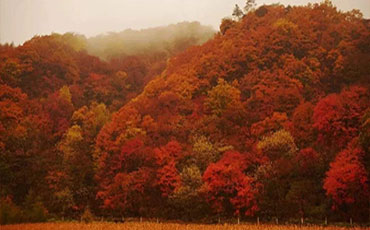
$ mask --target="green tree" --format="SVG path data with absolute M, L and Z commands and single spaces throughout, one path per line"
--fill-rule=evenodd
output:
M 65 85 L 65 87 L 64 85 L 61 89 L 60 87 L 59 93 L 59 97 L 62 99 L 63 99 L 69 103 L 72 103 L 72 96 L 70 92 L 69 87 Z
M 294 168 L 294 160 L 297 152 L 297 148 L 291 135 L 287 130 L 280 130 L 269 136 L 264 137 L 257 145 L 258 148 L 264 156 L 268 157 L 269 161 L 259 167 L 257 174 L 263 184 L 264 190 L 261 201 L 262 210 L 266 212 L 265 214 L 277 217 L 285 216 L 289 210 L 283 207 L 287 207 L 288 203 L 286 199 L 288 193 L 292 182 L 291 174 Z
M 31 189 L 25 199 L 24 206 L 24 220 L 27 222 L 42 222 L 46 221 L 48 216 L 48 212 L 44 206 L 43 204 L 40 196 L 32 190 Z
M 195 165 L 191 165 L 184 168 L 180 174 L 181 180 L 181 186 L 176 189 L 173 194 L 170 198 L 170 201 L 175 207 L 178 211 L 181 218 L 188 220 L 193 220 L 203 216 L 208 206 L 202 198 L 200 194 L 200 189 L 203 183 L 200 169 Z
M 274 133 L 270 136 L 265 137 L 259 142 L 257 147 L 267 156 L 268 156 L 271 161 L 277 160 L 280 158 L 292 158 L 297 151 L 298 150 L 294 142 L 294 140 L 292 136 L 288 131 L 284 130 L 281 130 Z
M 229 84 L 228 82 L 221 78 L 218 79 L 218 84 L 209 91 L 208 92 L 208 96 L 206 100 L 205 105 L 214 115 L 219 116 L 225 115 L 229 113 L 242 110 L 242 105 L 240 99 L 240 94 L 241 96 L 240 90 Z
M 220 153 L 217 148 L 213 145 L 207 137 L 203 136 L 198 136 L 200 137 L 196 137 L 193 146 L 192 151 L 193 149 L 193 156 L 196 164 L 203 173 L 206 168 L 207 168 L 210 163 L 215 162 L 219 159 L 221 154 Z
M 83 146 L 82 144 L 83 140 L 81 127 L 77 125 L 74 125 L 70 128 L 69 128 L 66 134 L 62 140 L 59 146 L 60 151 L 63 153 L 64 160 L 69 161 L 77 156 L 82 150 Z

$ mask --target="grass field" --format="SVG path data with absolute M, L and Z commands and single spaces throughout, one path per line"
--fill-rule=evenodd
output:
M 51 223 L 29 224 L 24 224 L 10 225 L 0 226 L 0 230 L 292 230 L 296 229 L 311 230 L 317 230 L 321 229 L 325 230 L 344 229 L 348 229 L 350 228 L 339 227 L 335 227 L 311 226 L 313 227 L 305 226 L 301 227 L 292 225 L 287 226 L 281 225 L 253 225 L 249 224 L 231 225 L 212 225 L 190 224 L 183 224 L 161 223 L 151 223 L 147 222 L 139 223 L 131 222 L 133 223 L 119 223 L 121 224 L 111 223 L 97 222 L 88 224 L 80 223 Z M 349 229 L 370 229 L 370 228 L 364 228 L 357 227 Z

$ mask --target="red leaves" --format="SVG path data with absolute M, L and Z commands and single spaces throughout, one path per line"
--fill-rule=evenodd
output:
M 284 75 L 281 70 L 276 70 L 274 71 L 257 71 L 253 74 L 249 74 L 244 77 L 243 82 L 250 91 L 251 96 L 248 99 L 246 103 L 247 108 L 250 112 L 249 119 L 253 122 L 265 119 L 267 116 L 271 116 L 275 112 L 283 112 L 290 115 L 295 108 L 295 107 L 299 105 L 303 99 L 301 94 L 302 88 L 302 84 L 298 80 L 290 78 Z
M 47 178 L 45 178 L 48 184 L 49 189 L 54 192 L 55 191 L 59 191 L 63 189 L 66 185 L 66 182 L 68 177 L 64 172 L 58 171 L 50 171 L 46 177 Z
M 143 140 L 135 138 L 128 141 L 123 145 L 119 154 L 116 153 L 112 155 L 105 153 L 100 156 L 99 162 L 99 166 L 96 179 L 98 180 L 100 189 L 99 190 L 96 197 L 103 201 L 103 207 L 108 209 L 115 210 L 120 209 L 124 211 L 129 211 L 136 210 L 143 207 L 138 207 L 136 202 L 142 202 L 150 196 L 148 191 L 152 188 L 152 184 L 154 179 L 153 172 L 153 158 L 150 149 L 144 146 Z
M 179 187 L 180 185 L 180 178 L 179 173 L 175 166 L 177 166 L 176 165 L 175 161 L 171 161 L 161 167 L 157 170 L 157 183 L 160 188 L 163 197 L 167 197 L 171 195 L 175 189 Z
M 365 110 L 369 104 L 369 92 L 364 88 L 355 86 L 341 92 L 341 94 L 331 94 L 318 102 L 314 110 L 313 118 L 314 122 L 313 126 L 318 130 L 318 142 L 325 148 L 338 150 L 342 148 L 353 138 L 358 134 L 358 129 L 360 125 L 360 120 Z
M 333 199 L 333 208 L 337 209 L 344 205 L 352 205 L 356 203 L 359 204 L 362 202 L 366 203 L 369 192 L 368 176 L 365 168 L 361 160 L 363 156 L 364 152 L 359 148 L 348 147 L 348 148 L 339 153 L 335 159 L 330 165 L 330 170 L 326 173 L 327 177 L 325 179 L 323 188 L 326 190 L 326 194 Z
M 243 155 L 237 152 L 230 151 L 225 153 L 221 160 L 216 163 L 210 164 L 203 176 L 203 181 L 205 182 L 207 199 L 217 212 L 221 212 L 226 211 L 228 203 L 232 205 L 235 213 L 242 211 L 247 215 L 253 215 L 258 209 L 256 198 L 258 191 L 258 183 L 251 177 L 244 174 L 243 171 L 247 166 Z
M 246 216 L 253 216 L 259 209 L 257 202 L 257 196 L 261 187 L 261 185 L 257 182 L 253 178 L 248 176 L 244 176 L 240 183 L 236 188 L 237 192 L 236 196 L 230 199 L 231 204 L 233 205 L 235 209 L 235 213 L 239 213 L 242 210 L 244 210 Z
M 239 21 L 223 20 L 220 34 L 202 46 L 194 47 L 169 60 L 165 71 L 165 64 L 170 54 L 145 49 L 145 53 L 131 56 L 117 54 L 113 60 L 106 62 L 80 51 L 84 44 L 72 35 L 56 35 L 37 37 L 19 47 L 0 46 L 0 151 L 5 153 L 0 162 L 7 177 L 4 192 L 18 194 L 17 201 L 21 203 L 29 188 L 48 188 L 64 192 L 61 197 L 68 201 L 91 203 L 92 191 L 98 191 L 96 196 L 105 208 L 113 210 L 115 215 L 128 213 L 133 216 L 142 214 L 144 209 L 161 209 L 179 197 L 180 210 L 192 199 L 206 201 L 218 212 L 252 215 L 262 206 L 265 216 L 284 216 L 277 211 L 292 204 L 299 207 L 302 216 L 318 210 L 324 210 L 324 195 L 321 185 L 324 170 L 332 160 L 324 185 L 327 195 L 332 198 L 336 207 L 357 206 L 364 201 L 369 192 L 367 171 L 368 162 L 362 159 L 362 152 L 357 145 L 345 148 L 352 139 L 359 137 L 360 143 L 366 151 L 368 135 L 366 117 L 360 121 L 369 105 L 368 66 L 368 29 L 364 20 L 354 13 L 340 13 L 327 3 L 305 7 L 266 6 L 248 14 Z M 191 39 L 169 47 L 165 44 L 167 53 L 176 52 L 191 43 Z M 260 194 L 260 183 L 264 184 L 264 193 Z M 195 138 L 204 137 L 197 146 Z M 110 113 L 114 113 L 112 120 L 108 122 Z M 238 153 L 250 150 L 248 154 Z
M 115 153 L 119 153 L 120 149 L 126 140 L 130 138 L 135 137 L 135 131 L 141 131 L 136 129 L 141 119 L 141 117 L 137 110 L 131 107 L 124 107 L 112 116 L 112 121 L 106 124 L 99 133 L 97 137 L 96 144 L 100 152 L 111 151 Z M 130 132 L 132 129 L 134 136 Z
M 157 183 L 162 193 L 162 197 L 167 197 L 172 194 L 172 193 L 180 184 L 180 178 L 179 173 L 176 167 L 176 164 L 180 157 L 181 157 L 182 149 L 178 142 L 172 141 L 165 146 L 158 148 L 154 150 L 156 161 L 158 167 L 157 172 Z
M 26 105 L 27 95 L 23 93 L 22 92 L 19 88 L 15 89 L 10 87 L 7 85 L 0 85 L 0 107 L 1 109 L 0 113 L 0 117 L 1 121 L 6 122 L 15 121 L 20 120 L 20 119 L 24 114 L 23 110 L 25 109 Z
M 306 102 L 299 105 L 295 110 L 293 114 L 292 121 L 292 134 L 294 137 L 296 144 L 300 147 L 304 147 L 312 145 L 312 144 L 315 140 L 314 130 L 313 125 L 313 113 L 314 107 L 310 102 Z
M 310 148 L 304 148 L 306 149 L 302 149 L 297 155 L 296 160 L 298 164 L 299 170 L 301 172 L 305 174 L 309 174 L 310 175 L 315 176 L 314 174 L 316 173 L 314 169 L 318 166 L 320 162 L 319 155 L 314 149 Z
M 130 211 L 135 210 L 142 208 L 137 205 L 145 200 L 148 195 L 147 190 L 150 184 L 151 178 L 151 171 L 147 168 L 143 168 L 139 170 L 131 173 L 117 173 L 114 177 L 112 183 L 105 187 L 105 190 L 99 191 L 97 194 L 96 198 L 103 200 L 103 208 L 113 210 Z
M 254 123 L 251 127 L 251 134 L 256 138 L 271 134 L 272 133 L 281 129 L 287 128 L 289 125 L 287 114 L 283 113 L 274 112 L 272 116 L 267 118 L 262 121 Z

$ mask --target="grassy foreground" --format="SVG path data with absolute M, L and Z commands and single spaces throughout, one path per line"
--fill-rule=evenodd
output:
M 312 230 L 316 230 L 323 229 L 327 230 L 342 229 L 347 229 L 349 228 L 331 226 L 333 227 L 313 226 L 303 226 L 303 227 L 291 225 L 289 226 L 279 225 L 254 225 L 250 224 L 230 225 L 213 225 L 191 224 L 160 223 L 152 223 L 148 222 L 138 223 L 133 222 L 129 223 L 118 223 L 120 224 L 112 223 L 97 222 L 88 224 L 80 223 L 47 223 L 25 224 L 10 225 L 0 226 L 0 230 L 78 230 L 124 230 L 128 229 L 133 230 L 291 230 L 295 229 Z M 364 228 L 356 227 L 350 229 L 366 229 Z

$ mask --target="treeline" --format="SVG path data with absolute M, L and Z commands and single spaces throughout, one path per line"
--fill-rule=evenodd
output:
M 1 88 L 0 93 L 0 142 L 1 156 L 0 161 L 2 209 L 0 218 L 22 208 L 25 213 L 33 207 L 50 218 L 79 218 L 85 212 L 106 218 L 121 217 L 141 217 L 193 220 L 236 217 L 247 218 L 254 216 L 267 220 L 274 218 L 284 220 L 304 218 L 314 220 L 344 221 L 367 222 L 369 217 L 369 180 L 370 162 L 369 147 L 370 125 L 369 69 L 370 57 L 370 25 L 358 11 L 340 12 L 327 1 L 323 3 L 299 7 L 276 5 L 264 6 L 254 9 L 252 4 L 232 19 L 223 19 L 219 32 L 213 39 L 200 46 L 192 47 L 170 59 L 164 69 L 158 68 L 159 75 L 146 83 L 141 82 L 137 69 L 130 71 L 132 64 L 122 65 L 113 61 L 105 62 L 67 43 L 79 37 L 62 38 L 69 35 L 54 35 L 34 38 L 20 47 L 1 46 L 0 57 Z

